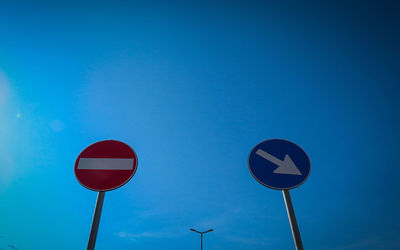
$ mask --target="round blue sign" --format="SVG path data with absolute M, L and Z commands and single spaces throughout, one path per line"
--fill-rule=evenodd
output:
M 255 146 L 250 152 L 248 160 L 248 166 L 251 174 L 258 182 L 270 188 L 282 190 L 283 189 L 291 189 L 299 186 L 305 182 L 310 173 L 311 166 L 310 159 L 302 148 L 295 144 L 289 141 L 281 139 L 271 139 L 262 142 Z

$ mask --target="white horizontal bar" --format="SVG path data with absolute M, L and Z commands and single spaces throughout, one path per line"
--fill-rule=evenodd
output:
M 134 159 L 126 158 L 80 158 L 79 161 L 77 169 L 101 170 L 132 170 L 133 168 L 133 163 Z

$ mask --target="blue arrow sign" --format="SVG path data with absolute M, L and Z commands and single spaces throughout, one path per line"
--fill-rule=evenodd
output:
M 309 158 L 303 149 L 297 145 L 289 141 L 280 139 L 271 139 L 262 142 L 255 146 L 250 152 L 248 160 L 248 166 L 252 175 L 257 181 L 266 186 L 275 189 L 291 189 L 299 186 L 305 182 L 309 175 L 311 166 Z

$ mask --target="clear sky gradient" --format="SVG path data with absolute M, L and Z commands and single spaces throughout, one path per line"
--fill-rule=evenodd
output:
M 247 158 L 251 149 L 263 139 L 284 138 L 299 144 L 310 156 L 312 167 L 309 179 L 291 193 L 305 249 L 400 249 L 399 186 L 400 94 L 400 5 L 398 1 L 355 2 L 321 1 L 302 3 L 297 1 L 231 2 L 202 2 L 98 1 L 94 2 L 72 1 L 2 1 L 0 9 L 0 248 L 11 244 L 21 249 L 85 249 L 87 242 L 97 194 L 79 185 L 73 173 L 74 160 L 85 147 L 99 140 L 112 139 L 124 141 L 136 151 L 139 159 L 138 169 L 131 181 L 120 189 L 106 193 L 96 250 L 123 249 L 153 250 L 158 249 L 199 249 L 200 239 L 190 228 L 216 230 L 205 235 L 204 250 L 220 250 L 295 249 L 281 191 L 266 188 L 253 179 L 247 168 Z

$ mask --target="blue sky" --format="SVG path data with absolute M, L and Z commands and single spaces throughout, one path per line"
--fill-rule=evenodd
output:
M 302 146 L 311 159 L 312 169 L 309 179 L 291 193 L 305 249 L 399 249 L 400 218 L 398 197 L 400 120 L 399 80 L 400 32 L 399 3 L 387 1 L 373 2 L 263 2 L 185 2 L 177 3 L 110 1 L 89 2 L 75 1 L 46 1 L 28 2 L 10 1 L 1 3 L 0 14 L 0 241 L 0 248 L 11 244 L 21 249 L 85 249 L 87 242 L 97 193 L 81 187 L 72 173 L 75 159 L 85 147 L 99 140 L 112 139 L 124 141 L 136 151 L 139 159 L 138 169 L 131 181 L 120 189 L 106 193 L 96 249 L 199 249 L 199 236 L 189 231 L 191 227 L 201 230 L 216 229 L 205 236 L 204 249 L 294 249 L 290 228 L 281 192 L 266 188 L 253 179 L 247 168 L 247 158 L 251 149 L 262 140 L 273 138 L 289 139 Z

